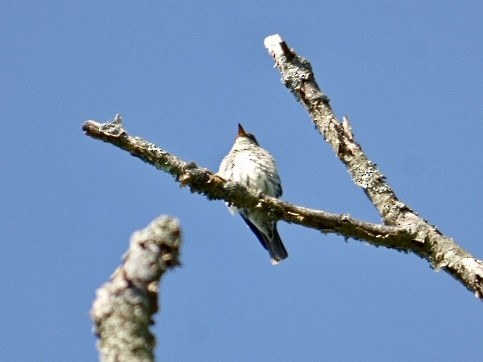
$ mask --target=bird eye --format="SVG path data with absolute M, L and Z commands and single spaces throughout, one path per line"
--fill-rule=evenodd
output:
M 255 136 L 251 134 L 247 134 L 247 137 L 251 140 L 256 144 L 258 145 L 258 143 L 255 137 L 253 137 Z

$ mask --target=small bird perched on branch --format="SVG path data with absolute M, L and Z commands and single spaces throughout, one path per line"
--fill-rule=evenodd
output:
M 261 191 L 265 194 L 274 197 L 280 197 L 282 194 L 282 187 L 275 160 L 270 153 L 261 147 L 253 135 L 245 132 L 242 126 L 238 123 L 238 135 L 232 148 L 222 161 L 219 168 L 218 175 L 227 180 L 232 180 L 238 182 L 248 188 L 255 191 Z M 277 264 L 289 256 L 278 233 L 275 221 L 271 220 L 263 213 L 246 209 L 239 209 L 233 206 L 228 206 L 232 214 L 239 212 L 245 222 L 256 236 L 262 245 L 269 253 L 272 260 L 272 264 Z

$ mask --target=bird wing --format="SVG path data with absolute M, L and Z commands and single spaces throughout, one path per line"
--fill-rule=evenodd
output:
M 241 216 L 245 223 L 249 226 L 250 230 L 254 233 L 261 244 L 266 250 L 268 250 L 267 243 L 266 238 L 265 240 L 265 235 L 261 233 L 259 229 L 246 217 L 242 214 L 244 213 L 240 213 Z

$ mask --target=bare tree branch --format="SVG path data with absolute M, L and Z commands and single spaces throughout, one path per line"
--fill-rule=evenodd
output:
M 82 128 L 88 136 L 110 143 L 129 152 L 134 156 L 174 176 L 181 186 L 189 186 L 192 192 L 203 194 L 210 200 L 221 199 L 240 208 L 256 209 L 265 213 L 271 218 L 297 224 L 327 233 L 334 233 L 345 237 L 364 241 L 370 244 L 413 253 L 429 261 L 434 269 L 443 269 L 458 280 L 478 297 L 483 300 L 483 263 L 464 250 L 450 238 L 444 235 L 397 198 L 394 192 L 374 163 L 370 161 L 356 141 L 347 116 L 340 123 L 333 113 L 327 96 L 321 92 L 315 80 L 310 63 L 290 49 L 277 34 L 265 39 L 265 45 L 275 61 L 282 74 L 282 81 L 285 85 L 304 106 L 321 133 L 347 168 L 355 183 L 362 188 L 382 216 L 384 224 L 374 224 L 356 220 L 347 215 L 337 215 L 293 205 L 262 194 L 253 192 L 233 181 L 226 181 L 207 169 L 198 167 L 195 163 L 184 161 L 162 149 L 138 137 L 129 136 L 122 127 L 121 118 L 118 114 L 112 123 L 100 124 L 95 121 L 86 121 Z
M 92 307 L 91 316 L 95 323 L 95 330 L 99 340 L 98 344 L 102 361 L 154 361 L 155 338 L 148 329 L 152 322 L 151 316 L 158 311 L 158 290 L 160 279 L 167 269 L 179 265 L 178 257 L 181 241 L 179 224 L 177 220 L 166 216 L 161 216 L 155 220 L 146 228 L 133 234 L 131 238 L 129 250 L 124 257 L 123 264 L 115 271 L 110 281 L 106 283 L 97 291 L 97 295 Z
M 83 126 L 83 130 L 91 137 L 105 141 L 129 152 L 134 156 L 172 175 L 184 186 L 189 186 L 192 192 L 203 194 L 210 200 L 218 199 L 223 200 L 240 208 L 247 208 L 261 210 L 274 219 L 281 220 L 319 230 L 325 233 L 333 233 L 358 240 L 363 240 L 371 244 L 406 251 L 410 251 L 418 247 L 419 243 L 413 241 L 415 236 L 399 228 L 366 222 L 354 219 L 348 215 L 339 215 L 297 206 L 263 194 L 253 192 L 233 181 L 226 181 L 205 168 L 201 168 L 192 162 L 187 162 L 138 137 L 129 136 L 122 126 L 121 116 L 117 115 L 112 123 L 100 124 L 94 121 L 87 121 Z
M 377 169 L 376 165 L 367 158 L 361 147 L 355 140 L 348 118 L 344 117 L 343 122 L 339 122 L 335 116 L 329 103 L 329 98 L 320 89 L 317 84 L 310 64 L 308 60 L 297 55 L 277 34 L 265 38 L 265 46 L 274 59 L 278 68 L 282 74 L 282 82 L 293 94 L 297 100 L 305 107 L 317 128 L 349 171 L 355 183 L 363 189 L 382 217 L 385 224 L 400 227 L 416 235 L 415 241 L 420 243 L 420 246 L 411 251 L 428 260 L 434 268 L 445 270 L 461 282 L 479 298 L 483 298 L 483 262 L 476 259 L 458 245 L 450 238 L 441 234 L 436 228 L 420 217 L 410 208 L 398 199 L 382 173 Z

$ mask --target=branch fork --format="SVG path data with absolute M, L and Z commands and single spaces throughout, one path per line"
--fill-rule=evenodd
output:
M 278 34 L 265 38 L 265 47 L 275 61 L 275 66 L 282 74 L 282 82 L 304 107 L 321 135 L 348 170 L 355 184 L 361 187 L 382 218 L 383 224 L 375 224 L 357 220 L 346 214 L 340 215 L 302 207 L 271 197 L 250 191 L 238 183 L 228 180 L 224 180 L 215 173 L 200 167 L 193 162 L 187 162 L 147 141 L 139 137 L 133 137 L 123 128 L 121 116 L 117 114 L 112 122 L 101 124 L 92 120 L 85 122 L 82 128 L 88 136 L 114 145 L 161 170 L 170 174 L 183 186 L 189 187 L 192 192 L 203 194 L 210 200 L 223 200 L 240 208 L 256 209 L 266 213 L 269 217 L 315 229 L 325 233 L 334 233 L 344 237 L 363 241 L 372 245 L 385 247 L 415 254 L 428 261 L 435 270 L 445 270 L 479 298 L 483 300 L 483 262 L 477 259 L 458 245 L 452 238 L 444 235 L 415 212 L 407 205 L 398 199 L 395 193 L 375 164 L 365 154 L 361 146 L 357 142 L 348 117 L 343 117 L 342 122 L 337 119 L 332 110 L 328 96 L 320 90 L 309 61 L 298 55 Z

